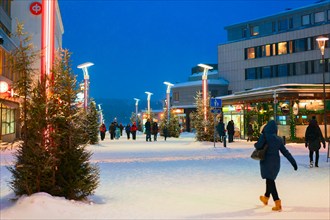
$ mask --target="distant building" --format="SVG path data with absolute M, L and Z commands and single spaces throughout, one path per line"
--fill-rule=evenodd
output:
M 172 89 L 172 94 L 171 107 L 173 110 L 173 112 L 179 116 L 179 122 L 181 126 L 184 131 L 191 131 L 190 121 L 191 117 L 191 113 L 196 110 L 196 102 L 195 98 L 198 92 L 202 92 L 202 80 L 203 68 L 197 66 L 197 67 L 192 68 L 192 72 L 189 77 L 187 82 L 179 83 L 175 84 Z M 224 95 L 228 94 L 228 81 L 220 77 L 217 69 L 217 64 L 209 65 L 215 68 L 208 71 L 208 84 L 209 94 L 213 97 Z
M 244 129 L 247 122 L 243 119 L 248 109 L 256 107 L 257 103 L 263 103 L 267 109 L 272 110 L 276 112 L 275 118 L 278 122 L 281 135 L 290 136 L 290 116 L 281 112 L 281 106 L 287 105 L 292 107 L 295 103 L 308 103 L 316 108 L 312 110 L 307 106 L 300 106 L 295 120 L 297 125 L 303 125 L 313 115 L 318 115 L 319 124 L 323 124 L 322 112 L 324 104 L 322 98 L 323 69 L 325 64 L 326 85 L 326 99 L 330 100 L 329 75 L 329 59 L 330 55 L 329 42 L 327 42 L 325 52 L 325 63 L 320 62 L 321 54 L 316 39 L 320 36 L 330 37 L 330 1 L 326 0 L 304 7 L 289 10 L 273 15 L 232 25 L 226 27 L 228 42 L 218 46 L 218 65 L 219 75 L 229 82 L 229 96 L 218 96 L 223 99 L 225 121 L 234 120 L 235 124 L 240 132 L 241 137 L 244 136 Z M 330 108 L 329 101 L 325 105 Z M 328 109 L 328 121 L 330 112 Z
M 11 85 L 17 80 L 19 76 L 11 72 L 8 67 L 6 57 L 19 43 L 17 39 L 11 36 L 16 32 L 17 21 L 24 24 L 24 31 L 28 33 L 32 37 L 31 41 L 34 45 L 36 51 L 41 51 L 41 9 L 39 5 L 42 1 L 23 0 L 25 1 L 15 0 L 5 0 L 0 2 L 0 84 L 2 89 L 0 91 L 0 142 L 11 142 L 20 136 L 20 125 L 19 121 L 20 111 L 19 107 L 20 103 L 20 99 L 12 97 Z M 64 31 L 59 7 L 56 0 L 56 11 L 55 15 L 56 17 L 55 21 L 56 25 L 55 36 L 55 48 L 62 48 L 62 36 Z M 38 60 L 34 65 L 37 70 L 40 70 L 40 61 Z

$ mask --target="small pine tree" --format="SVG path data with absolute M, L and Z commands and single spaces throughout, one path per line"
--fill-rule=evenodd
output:
M 54 72 L 54 81 L 51 85 L 52 93 L 50 100 L 49 111 L 51 113 L 52 139 L 54 150 L 54 155 L 57 160 L 56 168 L 56 181 L 57 191 L 53 193 L 58 196 L 63 196 L 68 199 L 81 200 L 92 194 L 98 185 L 99 181 L 99 170 L 97 166 L 93 166 L 89 161 L 92 154 L 85 149 L 84 139 L 79 135 L 85 133 L 84 129 L 79 122 L 80 113 L 75 106 L 74 100 L 75 101 L 77 93 L 76 78 L 73 74 L 70 59 L 70 54 L 66 49 L 59 54 L 60 59 L 55 63 Z
M 24 25 L 18 22 L 15 36 L 16 36 L 20 43 L 18 47 L 11 51 L 9 58 L 9 66 L 15 75 L 19 75 L 18 80 L 14 84 L 14 90 L 22 98 L 21 122 L 23 126 L 21 127 L 23 142 L 18 148 L 14 155 L 15 159 L 14 166 L 6 168 L 13 174 L 9 184 L 16 196 L 27 195 L 38 192 L 51 190 L 53 186 L 51 179 L 53 172 L 52 166 L 53 161 L 44 145 L 44 133 L 46 126 L 46 119 L 39 116 L 44 116 L 46 112 L 45 98 L 45 86 L 44 82 L 40 83 L 34 88 L 33 83 L 33 78 L 36 74 L 32 64 L 36 61 L 36 54 L 33 50 L 33 45 L 30 43 L 31 39 L 24 31 Z
M 174 137 L 178 138 L 180 134 L 180 128 L 178 116 L 174 114 L 170 110 L 170 119 L 168 122 L 167 114 L 167 110 L 165 110 L 164 113 L 164 115 L 161 120 L 160 125 L 161 135 L 163 135 L 163 130 L 166 124 L 168 131 L 168 137 Z
M 206 105 L 207 121 L 204 120 L 204 108 L 202 96 L 201 92 L 197 92 L 197 94 L 195 98 L 197 107 L 196 112 L 192 112 L 192 123 L 194 127 L 196 130 L 196 140 L 199 141 L 213 141 L 214 139 L 214 115 L 211 111 L 211 109 L 209 105 L 210 97 L 209 95 L 207 101 Z
M 98 143 L 99 139 L 99 127 L 100 125 L 98 121 L 99 117 L 98 111 L 97 111 L 95 102 L 93 101 L 92 101 L 89 106 L 87 113 L 87 130 L 89 139 L 89 143 L 93 145 Z

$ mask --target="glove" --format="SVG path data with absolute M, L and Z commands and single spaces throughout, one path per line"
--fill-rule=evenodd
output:
M 295 171 L 297 171 L 298 167 L 297 164 L 294 164 L 293 166 Z
M 306 149 L 308 147 L 308 143 L 306 141 L 305 145 Z

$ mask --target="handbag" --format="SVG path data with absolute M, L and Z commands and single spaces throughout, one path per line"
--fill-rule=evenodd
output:
M 268 144 L 267 143 L 265 144 L 264 145 L 262 149 L 256 149 L 252 152 L 251 157 L 251 158 L 255 160 L 259 160 L 261 161 L 265 159 L 265 155 L 268 148 Z

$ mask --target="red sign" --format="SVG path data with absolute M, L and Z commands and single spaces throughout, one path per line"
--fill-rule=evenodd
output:
M 32 4 L 31 2 L 30 8 L 30 12 L 34 15 L 40 15 L 42 12 L 42 4 L 39 2 L 33 2 Z

